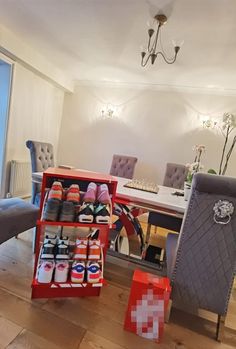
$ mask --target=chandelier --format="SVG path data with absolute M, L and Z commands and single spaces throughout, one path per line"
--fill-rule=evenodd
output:
M 168 64 L 172 64 L 176 61 L 177 55 L 180 49 L 180 45 L 175 45 L 174 48 L 174 57 L 171 59 L 166 57 L 166 56 L 162 47 L 161 36 L 161 29 L 163 25 L 167 22 L 167 17 L 163 14 L 157 14 L 154 18 L 158 25 L 156 31 L 152 28 L 148 28 L 148 43 L 147 50 L 142 50 L 141 55 L 142 60 L 141 61 L 141 65 L 142 67 L 146 66 L 149 60 L 150 60 L 153 65 L 158 55 L 161 55 L 166 63 Z M 159 38 L 160 45 L 160 49 L 159 51 L 157 47 L 158 45 L 158 40 Z

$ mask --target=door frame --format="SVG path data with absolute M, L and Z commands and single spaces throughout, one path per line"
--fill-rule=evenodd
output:
M 0 52 L 0 60 L 9 65 L 10 67 L 9 87 L 8 94 L 8 98 L 6 115 L 5 124 L 5 130 L 3 136 L 4 143 L 4 147 L 2 161 L 2 169 L 0 169 L 1 173 L 0 180 L 0 198 L 4 197 L 7 190 L 7 185 L 6 181 L 7 177 L 7 166 L 6 162 L 7 144 L 8 133 L 9 119 L 11 106 L 12 90 L 13 77 L 14 69 L 14 61 L 13 61 L 2 53 Z

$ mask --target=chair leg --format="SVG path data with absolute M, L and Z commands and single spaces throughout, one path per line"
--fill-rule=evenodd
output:
M 224 332 L 225 320 L 225 316 L 218 315 L 217 325 L 216 334 L 216 340 L 220 342 L 221 342 L 224 336 Z
M 167 323 L 169 322 L 170 315 L 172 306 L 172 301 L 170 298 L 169 301 L 167 309 L 164 316 L 164 322 Z
M 151 225 L 152 224 L 148 223 L 146 234 L 146 236 L 145 243 L 148 244 L 149 242 L 151 231 Z

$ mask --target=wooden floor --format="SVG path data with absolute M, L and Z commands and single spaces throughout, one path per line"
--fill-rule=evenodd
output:
M 167 349 L 225 349 L 236 348 L 236 292 L 232 293 L 224 341 L 220 344 L 214 340 L 215 324 L 211 321 L 190 315 L 175 309 L 172 310 L 170 323 L 165 325 L 165 331 L 163 341 L 159 345 L 151 341 L 146 340 L 123 330 L 123 322 L 129 294 L 129 289 L 134 267 L 126 262 L 122 261 L 117 266 L 117 260 L 109 257 L 105 269 L 105 275 L 109 282 L 102 290 L 100 297 L 91 298 L 37 300 L 31 301 L 31 284 L 33 260 L 31 248 L 31 232 L 20 234 L 19 239 L 12 239 L 0 246 L 0 349 L 21 349 L 25 348 L 38 349 L 57 349 L 61 348 L 68 349 L 76 348 L 85 349 L 150 349 L 154 348 Z

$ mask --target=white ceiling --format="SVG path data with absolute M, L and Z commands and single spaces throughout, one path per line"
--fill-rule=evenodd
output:
M 236 0 L 230 0 L 63 0 L 0 0 L 0 23 L 18 35 L 55 65 L 67 72 L 74 80 L 112 81 L 136 84 L 150 84 L 205 88 L 214 89 L 236 89 Z M 154 66 L 140 67 L 140 46 L 147 42 L 147 21 L 159 11 L 164 12 L 168 17 L 168 23 L 163 27 L 162 36 L 163 45 L 167 53 L 172 54 L 173 50 L 172 39 L 185 41 L 179 53 L 176 63 L 168 66 L 159 56 Z

